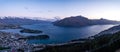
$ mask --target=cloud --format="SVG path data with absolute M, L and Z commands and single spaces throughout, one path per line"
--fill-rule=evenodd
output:
M 24 7 L 24 9 L 28 10 L 29 8 L 28 7 Z
M 49 13 L 54 11 L 50 10 L 42 11 L 39 10 L 35 10 L 28 7 L 24 7 L 25 10 L 32 13 L 40 13 L 49 12 Z
M 25 7 L 23 8 L 29 12 L 34 13 L 42 13 L 42 11 L 38 11 L 31 9 L 27 7 Z M 50 12 L 50 11 L 49 10 L 49 12 Z
M 48 10 L 48 12 L 53 12 L 50 10 Z

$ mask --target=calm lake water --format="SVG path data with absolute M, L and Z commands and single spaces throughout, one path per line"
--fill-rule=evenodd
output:
M 82 27 L 77 28 L 63 27 L 59 27 L 55 26 L 50 23 L 41 23 L 41 24 L 27 25 L 22 26 L 22 27 L 31 29 L 40 30 L 41 30 L 46 34 L 50 36 L 50 39 L 42 40 L 30 40 L 27 42 L 31 44 L 32 43 L 40 44 L 38 43 L 43 44 L 51 44 L 62 43 L 75 39 L 83 38 L 87 37 L 92 36 L 98 33 L 111 27 L 116 26 L 114 25 L 97 25 Z M 7 30 L 1 30 L 3 31 L 17 33 L 21 33 L 19 31 L 22 29 L 9 29 Z M 28 33 L 24 34 L 26 33 L 22 34 L 22 33 L 20 34 L 25 36 L 34 35 L 39 35 L 37 34 L 26 34 Z

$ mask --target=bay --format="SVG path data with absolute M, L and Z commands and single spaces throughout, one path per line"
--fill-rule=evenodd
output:
M 40 30 L 44 32 L 44 34 L 48 35 L 51 37 L 49 39 L 43 40 L 38 40 L 40 39 L 34 40 L 28 40 L 28 43 L 31 44 L 54 44 L 67 42 L 74 39 L 85 38 L 90 36 L 94 36 L 94 35 L 99 33 L 100 32 L 105 30 L 111 27 L 116 26 L 114 25 L 94 25 L 90 26 L 78 27 L 80 28 L 76 27 L 78 28 L 72 27 L 61 27 L 55 26 L 50 23 L 41 23 L 39 24 L 27 25 L 23 25 L 22 27 L 30 29 Z M 41 35 L 39 34 L 33 34 L 23 33 L 25 34 L 18 32 L 22 29 L 9 29 L 5 30 L 1 30 L 7 32 L 20 33 L 20 34 L 25 36 L 36 35 Z

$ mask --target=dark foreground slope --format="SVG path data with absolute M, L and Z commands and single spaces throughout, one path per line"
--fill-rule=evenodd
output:
M 75 17 L 71 16 L 73 17 L 68 17 L 61 20 L 59 20 L 52 23 L 56 26 L 69 27 L 79 27 L 84 26 L 95 25 L 99 25 L 112 24 L 120 24 L 120 22 L 116 21 L 115 21 L 104 19 L 100 18 L 102 19 L 89 19 L 83 16 L 73 16 Z

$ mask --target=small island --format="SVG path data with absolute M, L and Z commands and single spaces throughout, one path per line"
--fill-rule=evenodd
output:
M 27 40 L 34 39 L 40 39 L 40 40 L 44 39 L 48 39 L 51 38 L 47 35 L 39 35 L 35 36 L 29 36 L 22 38 L 18 38 L 21 39 L 29 39 Z
M 22 33 L 42 33 L 42 31 L 38 30 L 27 29 L 23 29 L 19 31 Z
M 48 39 L 50 37 L 47 35 L 40 35 L 36 36 L 28 36 L 27 39 Z

